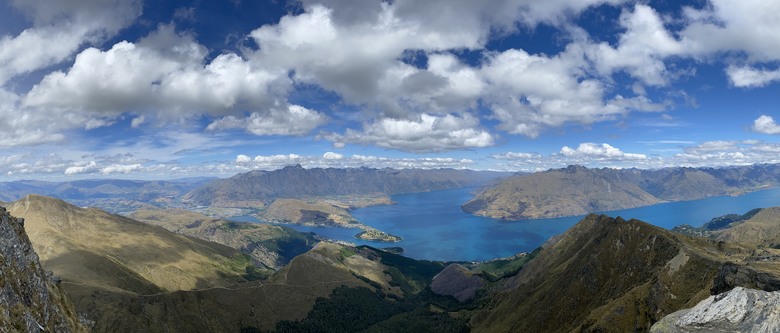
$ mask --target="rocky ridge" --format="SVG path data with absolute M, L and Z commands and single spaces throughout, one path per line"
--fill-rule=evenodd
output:
M 741 332 L 768 333 L 780 331 L 780 292 L 770 292 L 736 287 L 730 291 L 717 295 L 711 296 L 700 302 L 693 308 L 677 311 L 665 317 L 660 321 L 653 325 L 651 332 L 680 333 L 719 332 Z
M 58 278 L 43 270 L 38 257 L 23 227 L 25 220 L 15 218 L 8 213 L 5 208 L 0 207 L 0 327 L 6 332 L 85 332 L 84 327 L 79 323 L 76 313 L 58 283 Z

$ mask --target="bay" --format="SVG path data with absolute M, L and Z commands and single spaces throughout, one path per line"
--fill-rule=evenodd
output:
M 454 261 L 479 261 L 508 256 L 521 252 L 532 251 L 552 236 L 563 232 L 578 222 L 583 216 L 515 221 L 506 221 L 470 215 L 460 210 L 460 205 L 473 198 L 471 187 L 449 190 L 392 195 L 396 205 L 375 206 L 358 209 L 352 212 L 354 217 L 365 224 L 403 238 L 402 242 L 394 243 L 373 242 L 358 240 L 352 237 L 361 230 L 355 229 L 289 226 L 304 232 L 314 232 L 327 238 L 378 247 L 396 246 L 403 247 L 405 256 L 420 259 Z M 754 208 L 780 206 L 780 189 L 771 189 L 738 196 L 724 196 L 688 201 L 665 203 L 639 208 L 602 212 L 613 217 L 620 216 L 625 219 L 636 218 L 663 228 L 670 229 L 680 224 L 699 226 L 715 217 L 731 213 L 742 214 Z

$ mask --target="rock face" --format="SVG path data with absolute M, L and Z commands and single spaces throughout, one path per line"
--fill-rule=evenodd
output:
M 705 299 L 692 308 L 678 311 L 667 316 L 653 326 L 651 332 L 691 333 L 698 332 L 780 332 L 780 292 L 769 292 L 737 287 L 730 291 Z
M 0 207 L 0 327 L 5 332 L 82 332 L 84 328 L 79 325 L 75 312 L 58 284 L 54 282 L 55 278 L 44 271 L 23 227 L 23 219 L 18 219 L 10 215 L 4 208 Z
M 485 285 L 485 281 L 479 276 L 471 272 L 467 269 L 459 264 L 451 264 L 434 277 L 430 286 L 432 291 L 437 294 L 453 296 L 459 301 L 463 302 L 474 298 L 477 290 Z

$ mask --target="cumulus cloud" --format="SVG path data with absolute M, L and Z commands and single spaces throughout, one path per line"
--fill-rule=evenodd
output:
M 728 66 L 726 72 L 732 85 L 736 87 L 753 88 L 762 87 L 774 82 L 780 80 L 780 69 L 774 70 L 759 69 L 747 66 Z
M 71 166 L 66 168 L 64 172 L 65 175 L 71 175 L 87 173 L 88 173 L 98 169 L 97 165 L 95 161 L 90 161 L 90 162 L 84 165 L 83 163 L 77 163 L 77 165 Z
M 591 143 L 581 143 L 575 150 L 567 146 L 562 147 L 560 151 L 561 154 L 567 157 L 580 157 L 604 159 L 627 160 L 640 160 L 647 159 L 647 156 L 644 154 L 626 153 L 606 143 L 599 144 Z
M 116 173 L 126 174 L 141 170 L 143 168 L 141 164 L 113 164 L 100 169 L 100 173 L 104 175 L 108 175 Z
M 327 116 L 319 112 L 297 105 L 289 105 L 284 109 L 277 107 L 271 108 L 269 114 L 263 115 L 257 112 L 253 112 L 250 116 L 241 118 L 234 116 L 227 116 L 214 121 L 207 126 L 208 131 L 242 128 L 248 132 L 258 136 L 267 135 L 305 135 L 317 127 L 323 124 L 327 121 Z
M 94 48 L 88 48 L 77 55 L 74 63 L 67 72 L 57 71 L 49 74 L 27 94 L 24 100 L 24 106 L 34 108 L 51 108 L 112 117 L 128 111 L 149 113 L 163 119 L 173 119 L 202 114 L 220 115 L 241 112 L 246 108 L 264 110 L 278 103 L 278 97 L 286 93 L 289 82 L 284 72 L 275 72 L 257 68 L 236 54 L 230 53 L 220 55 L 206 63 L 207 50 L 190 36 L 177 34 L 173 26 L 161 26 L 157 31 L 137 43 L 123 41 L 104 51 Z
M 469 148 L 477 148 L 490 146 L 494 144 L 495 137 L 485 130 L 478 128 L 478 119 L 469 115 L 458 116 L 454 115 L 436 116 L 422 113 L 416 120 L 382 118 L 376 122 L 365 125 L 362 131 L 348 129 L 344 135 L 338 134 L 327 134 L 322 137 L 337 143 L 351 143 L 375 145 L 380 147 L 389 148 L 413 152 L 427 152 Z
M 615 71 L 620 69 L 624 70 L 648 85 L 664 85 L 668 83 L 668 74 L 663 58 L 673 55 L 682 54 L 684 46 L 667 31 L 661 18 L 655 10 L 647 5 L 637 4 L 632 11 L 624 11 L 620 17 L 620 25 L 627 31 L 620 36 L 617 46 L 613 47 L 609 43 L 603 42 L 593 45 L 586 46 L 586 52 L 590 58 L 594 60 L 596 68 L 599 72 L 605 75 L 610 75 Z
M 251 157 L 241 154 L 239 156 L 238 154 L 235 160 L 236 163 L 247 163 L 252 161 Z
M 38 0 L 29 1 L 13 0 L 11 4 L 29 16 L 34 23 L 32 27 L 26 29 L 16 36 L 0 36 L 0 86 L 17 75 L 27 73 L 62 62 L 75 53 L 82 44 L 99 42 L 114 35 L 141 14 L 141 1 L 135 0 L 85 1 L 60 1 L 54 2 Z
M 759 118 L 755 119 L 752 128 L 752 130 L 758 133 L 767 134 L 780 134 L 780 126 L 774 121 L 773 117 L 765 115 L 761 115 Z
M 339 160 L 343 158 L 344 156 L 341 154 L 336 153 L 332 152 L 327 152 L 323 154 L 323 158 L 327 160 Z

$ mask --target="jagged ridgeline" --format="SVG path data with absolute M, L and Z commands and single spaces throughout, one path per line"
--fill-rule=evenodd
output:
M 58 282 L 58 278 L 44 271 L 23 227 L 24 220 L 15 218 L 8 213 L 5 208 L 0 207 L 0 329 L 4 332 L 85 332 L 84 327 L 80 325 L 75 310 L 69 302 Z
M 574 166 L 526 175 L 518 175 L 505 178 L 494 186 L 485 189 L 461 207 L 464 211 L 477 215 L 510 220 L 583 215 L 588 213 L 633 208 L 671 201 L 692 200 L 721 195 L 736 195 L 780 185 L 780 167 L 776 164 L 718 168 L 686 168 L 682 167 L 653 170 L 601 168 L 591 169 L 580 166 Z
M 465 170 L 443 169 L 428 170 L 416 169 L 387 169 L 353 168 L 340 169 L 332 168 L 319 168 L 305 169 L 297 165 L 273 171 L 262 171 L 258 170 L 236 175 L 226 179 L 215 180 L 188 193 L 184 198 L 200 205 L 220 205 L 233 206 L 236 202 L 259 201 L 268 202 L 276 198 L 294 198 L 343 195 L 389 194 L 417 192 L 458 188 L 477 185 L 507 174 L 502 173 Z
M 727 291 L 738 286 L 766 290 L 777 290 L 780 286 L 780 263 L 775 249 L 758 250 L 753 244 L 727 243 L 676 234 L 637 220 L 626 220 L 600 215 L 589 215 L 568 231 L 543 245 L 543 250 L 517 274 L 493 286 L 485 297 L 486 305 L 474 312 L 471 323 L 474 331 L 484 332 L 644 332 L 669 313 L 694 306 L 711 295 Z

